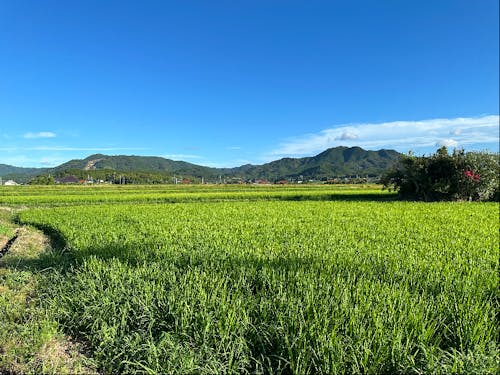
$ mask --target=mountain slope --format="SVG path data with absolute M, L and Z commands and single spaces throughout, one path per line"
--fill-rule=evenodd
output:
M 195 175 L 199 174 L 202 175 L 210 172 L 214 169 L 182 161 L 176 161 L 159 157 L 151 156 L 128 156 L 122 155 L 114 156 L 110 156 L 99 154 L 95 154 L 83 159 L 78 159 L 72 160 L 52 169 L 56 172 L 72 169 L 90 170 L 97 169 L 107 169 L 126 172 L 133 171 L 174 173 Z
M 254 178 L 266 178 L 272 180 L 302 177 L 306 179 L 312 178 L 317 179 L 344 176 L 377 176 L 381 174 L 402 155 L 394 150 L 367 151 L 358 147 L 341 147 L 331 148 L 313 157 L 297 158 L 285 158 L 265 164 L 251 167 L 245 166 L 244 172 L 237 168 L 233 169 L 233 173 L 240 174 L 250 175 Z
M 253 179 L 266 179 L 272 181 L 284 179 L 322 179 L 346 176 L 379 176 L 402 155 L 394 150 L 367 151 L 359 147 L 342 147 L 329 148 L 316 156 L 300 158 L 285 158 L 260 165 L 253 165 L 249 164 L 233 168 L 214 168 L 152 156 L 127 156 L 123 155 L 111 156 L 100 154 L 91 155 L 84 159 L 71 160 L 52 169 L 20 168 L 3 165 L 0 165 L 0 176 L 14 172 L 29 176 L 44 173 L 59 174 L 69 170 L 110 170 L 124 172 L 150 172 L 171 175 L 202 177 L 210 180 L 221 176 L 225 178 L 237 177 L 248 180 Z

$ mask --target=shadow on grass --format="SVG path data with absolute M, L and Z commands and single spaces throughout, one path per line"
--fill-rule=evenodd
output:
M 67 250 L 67 245 L 65 240 L 58 230 L 52 227 L 45 225 L 31 225 L 35 228 L 43 232 L 48 238 L 51 244 L 46 248 L 36 257 L 30 257 L 23 254 L 19 254 L 10 251 L 5 253 L 2 259 L 1 267 L 14 269 L 22 271 L 41 272 L 51 270 L 56 270 L 64 273 L 75 266 L 76 260 L 73 254 Z M 17 233 L 11 240 L 9 248 L 13 245 L 15 241 L 21 238 Z M 16 224 L 23 225 L 22 223 L 15 219 Z
M 340 194 L 336 193 L 334 194 L 322 194 L 310 196 L 301 194 L 286 196 L 282 196 L 276 199 L 274 200 L 286 201 L 338 201 L 361 202 L 368 202 L 366 201 L 381 202 L 394 201 L 398 199 L 398 195 L 394 194 L 366 193 L 346 194 Z M 275 199 L 270 198 L 269 200 L 273 200 Z
M 366 263 L 367 259 L 359 259 L 354 256 L 349 262 L 336 263 L 315 255 L 301 256 L 284 254 L 280 256 L 267 257 L 248 254 L 237 255 L 237 254 L 218 253 L 211 249 L 196 251 L 189 250 L 178 252 L 171 252 L 164 249 L 159 250 L 152 242 L 149 252 L 148 246 L 134 242 L 125 244 L 113 242 L 95 244 L 81 249 L 70 250 L 64 236 L 54 227 L 47 225 L 32 225 L 50 238 L 51 248 L 43 252 L 36 258 L 25 258 L 12 254 L 2 259 L 3 267 L 34 272 L 56 271 L 63 276 L 77 271 L 86 260 L 93 259 L 106 262 L 116 260 L 131 268 L 140 268 L 148 264 L 161 263 L 172 267 L 181 274 L 189 270 L 198 269 L 223 269 L 230 270 L 231 277 L 238 277 L 248 272 L 253 273 L 268 269 L 275 272 L 294 275 L 297 271 L 319 273 L 327 272 L 338 275 L 355 284 L 359 281 L 373 278 L 373 282 L 381 282 L 391 285 L 400 283 L 404 285 L 410 282 L 413 286 L 411 294 L 438 296 L 443 293 L 442 284 L 419 283 L 420 278 L 426 280 L 421 273 L 417 272 L 407 274 L 396 277 L 392 274 L 386 272 L 386 264 L 375 258 Z
M 35 271 L 56 270 L 63 275 L 69 272 L 75 272 L 86 260 L 95 259 L 107 262 L 116 260 L 130 267 L 142 267 L 146 264 L 161 263 L 170 265 L 180 272 L 195 269 L 212 268 L 232 270 L 236 274 L 248 270 L 259 271 L 265 269 L 271 269 L 280 273 L 284 273 L 300 271 L 311 271 L 321 273 L 325 271 L 344 276 L 355 282 L 360 278 L 365 278 L 374 275 L 375 280 L 394 284 L 395 278 L 386 272 L 386 264 L 375 258 L 366 265 L 366 259 L 359 259 L 355 256 L 347 263 L 336 263 L 316 255 L 301 256 L 285 254 L 270 257 L 247 254 L 229 254 L 225 252 L 217 253 L 214 249 L 177 251 L 173 252 L 163 248 L 159 248 L 152 242 L 149 247 L 143 243 L 131 242 L 125 244 L 117 242 L 108 242 L 96 244 L 80 249 L 70 249 L 63 235 L 55 228 L 49 225 L 32 225 L 50 238 L 51 247 L 36 258 L 25 258 L 12 254 L 2 260 L 3 266 L 24 270 Z M 420 287 L 416 286 L 412 292 L 439 295 L 441 291 L 428 286 Z M 408 275 L 403 275 L 399 281 L 404 284 Z M 366 273 L 368 269 L 380 271 Z
M 50 240 L 50 246 L 36 257 L 31 258 L 11 253 L 2 259 L 2 267 L 37 272 L 55 270 L 62 274 L 76 271 L 82 263 L 89 259 L 93 258 L 104 261 L 117 260 L 131 267 L 140 267 L 147 263 L 164 262 L 173 266 L 182 272 L 189 269 L 211 267 L 215 264 L 237 270 L 250 268 L 255 269 L 271 268 L 280 271 L 287 271 L 301 269 L 311 269 L 321 264 L 321 259 L 314 257 L 281 256 L 270 258 L 261 258 L 248 255 L 244 256 L 229 255 L 225 253 L 217 254 L 212 251 L 200 251 L 170 252 L 163 250 L 157 250 L 155 245 L 151 243 L 151 251 L 144 251 L 144 246 L 138 246 L 135 242 L 124 244 L 113 242 L 96 244 L 80 249 L 70 249 L 63 235 L 55 228 L 49 225 L 37 224 L 29 224 L 33 227 L 43 232 Z
M 172 196 L 144 198 L 118 199 L 108 199 L 104 200 L 98 199 L 92 199 L 86 200 L 79 196 L 75 200 L 60 201 L 40 202 L 8 203 L 13 207 L 21 207 L 25 206 L 32 207 L 60 207 L 85 205 L 122 204 L 148 204 L 203 203 L 236 202 L 283 201 L 323 201 L 376 202 L 383 202 L 399 200 L 397 193 L 383 193 L 378 192 L 372 193 L 365 193 L 353 192 L 351 193 L 329 193 L 307 194 L 295 193 L 297 194 L 255 195 L 241 195 L 217 197 L 190 196 L 178 197 Z

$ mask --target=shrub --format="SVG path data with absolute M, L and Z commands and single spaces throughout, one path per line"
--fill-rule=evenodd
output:
M 400 198 L 430 201 L 447 200 L 475 200 L 479 201 L 492 200 L 499 200 L 499 174 L 500 170 L 499 155 L 486 152 L 470 152 L 466 153 L 462 150 L 456 150 L 450 155 L 445 147 L 441 147 L 436 153 L 430 156 L 415 156 L 411 154 L 404 156 L 397 165 L 387 172 L 382 179 L 385 188 L 398 191 Z

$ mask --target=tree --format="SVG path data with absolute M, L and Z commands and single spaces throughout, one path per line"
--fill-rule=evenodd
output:
M 50 175 L 39 175 L 30 180 L 29 183 L 31 185 L 51 185 L 55 184 L 55 182 L 54 178 Z
M 384 187 L 398 191 L 401 198 L 429 201 L 450 200 L 485 200 L 498 199 L 498 190 L 500 166 L 499 155 L 485 152 L 470 152 L 466 153 L 462 150 L 456 150 L 450 155 L 445 147 L 441 147 L 436 153 L 428 157 L 424 156 L 417 157 L 411 154 L 404 156 L 396 166 L 385 174 L 382 179 Z

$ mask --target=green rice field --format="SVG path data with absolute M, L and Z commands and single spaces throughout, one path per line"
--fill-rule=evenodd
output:
M 351 200 L 394 199 L 394 194 L 383 190 L 378 185 L 334 185 L 287 185 L 283 186 L 269 185 L 260 186 L 256 185 L 156 185 L 140 186 L 134 185 L 60 186 L 40 186 L 0 187 L 0 205 L 21 206 L 56 206 L 86 204 L 121 203 L 173 203 L 188 202 L 221 201 L 293 200 Z
M 496 373 L 499 368 L 498 283 L 499 209 L 497 203 L 429 203 L 396 201 L 394 195 L 374 186 L 216 187 L 181 187 L 150 186 L 144 187 L 63 187 L 0 189 L 0 205 L 16 208 L 15 222 L 38 228 L 51 237 L 55 251 L 41 255 L 53 263 L 42 268 L 35 298 L 42 312 L 56 323 L 59 331 L 86 343 L 100 373 L 291 373 L 295 374 L 468 373 Z M 35 266 L 42 260 L 30 260 Z

